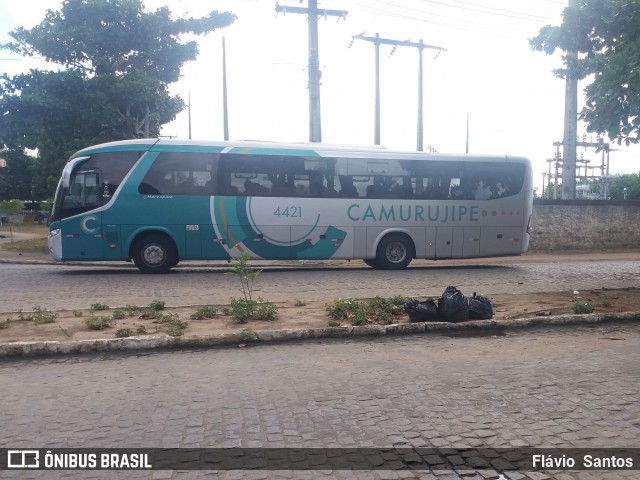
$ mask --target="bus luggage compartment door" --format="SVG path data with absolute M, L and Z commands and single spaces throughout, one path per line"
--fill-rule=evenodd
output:
M 522 246 L 523 227 L 482 227 L 482 232 L 480 254 L 483 256 L 520 255 Z

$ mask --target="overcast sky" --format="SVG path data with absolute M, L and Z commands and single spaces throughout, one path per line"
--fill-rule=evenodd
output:
M 563 140 L 564 81 L 553 76 L 552 70 L 561 66 L 560 54 L 551 56 L 531 51 L 528 42 L 546 24 L 559 25 L 566 1 L 557 0 L 346 0 L 320 0 L 320 7 L 349 11 L 345 19 L 328 17 L 319 21 L 320 45 L 322 136 L 326 143 L 370 145 L 374 140 L 374 44 L 351 38 L 358 34 L 419 42 L 447 49 L 436 58 L 436 50 L 424 50 L 424 147 L 447 153 L 465 153 L 468 114 L 469 118 L 469 153 L 525 155 L 531 159 L 538 188 L 555 152 L 554 142 Z M 191 99 L 191 132 L 193 139 L 223 139 L 222 92 L 222 37 L 226 37 L 228 97 L 230 139 L 308 142 L 308 102 L 307 81 L 308 39 L 306 15 L 290 13 L 276 15 L 274 0 L 145 0 L 148 11 L 167 4 L 176 16 L 201 16 L 211 9 L 234 12 L 238 18 L 232 26 L 199 38 L 200 56 L 184 68 L 182 80 L 172 86 L 172 92 Z M 392 46 L 380 46 L 381 116 L 381 142 L 386 148 L 416 150 L 417 132 L 418 50 L 401 46 L 391 55 Z M 58 9 L 62 2 L 56 0 L 0 0 L 0 41 L 7 41 L 6 32 L 21 25 L 29 28 L 41 21 L 47 8 Z M 637 173 L 640 168 L 639 147 L 617 147 L 622 149 L 611 154 L 611 173 Z M 1 52 L 0 71 L 15 74 L 34 66 L 32 62 Z M 184 138 L 190 136 L 187 110 L 163 129 L 163 134 Z M 591 165 L 601 165 L 601 155 L 578 148 L 578 157 L 592 160 Z M 280 0 L 280 5 L 307 6 L 297 0 Z M 578 126 L 579 136 L 586 132 L 583 125 Z

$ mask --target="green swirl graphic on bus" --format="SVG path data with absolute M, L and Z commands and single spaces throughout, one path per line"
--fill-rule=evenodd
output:
M 267 199 L 248 197 L 230 197 L 216 196 L 211 199 L 211 216 L 213 228 L 218 238 L 224 239 L 224 247 L 232 258 L 238 258 L 244 251 L 258 258 L 284 258 L 306 259 L 331 258 L 341 246 L 347 233 L 333 226 L 319 227 L 320 213 L 312 211 L 314 207 L 298 204 L 275 204 Z

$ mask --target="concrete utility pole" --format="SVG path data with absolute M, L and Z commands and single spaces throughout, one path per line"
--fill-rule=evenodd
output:
M 223 130 L 224 140 L 227 141 L 229 140 L 228 113 L 227 98 L 227 87 L 226 64 L 226 54 L 225 37 L 222 37 L 222 46 L 223 76 Z
M 569 74 L 566 76 L 565 97 L 565 110 L 563 144 L 562 194 L 561 198 L 564 200 L 571 200 L 575 199 L 576 185 L 576 154 L 577 132 L 577 100 L 578 80 Z M 567 52 L 566 59 L 567 66 L 578 58 L 577 52 Z M 568 0 L 568 7 L 575 6 L 576 0 Z
M 309 142 L 322 142 L 321 128 L 320 91 L 320 79 L 322 74 L 319 67 L 318 16 L 336 16 L 340 18 L 345 18 L 348 12 L 342 10 L 318 9 L 317 0 L 308 0 L 308 8 L 282 6 L 276 3 L 276 12 L 285 14 L 287 13 L 308 14 L 309 34 L 308 87 L 309 91 Z
M 391 53 L 392 55 L 398 46 L 405 46 L 417 48 L 419 52 L 418 91 L 417 147 L 418 152 L 423 150 L 423 68 L 422 53 L 424 49 L 434 49 L 438 50 L 438 54 L 446 49 L 441 47 L 424 44 L 422 38 L 418 43 L 407 41 L 401 41 L 392 39 L 382 38 L 376 33 L 375 37 L 367 37 L 362 34 L 356 35 L 352 38 L 372 42 L 376 50 L 376 68 L 375 72 L 376 80 L 375 119 L 374 144 L 380 145 L 380 104 L 379 81 L 379 44 L 393 45 L 394 47 Z

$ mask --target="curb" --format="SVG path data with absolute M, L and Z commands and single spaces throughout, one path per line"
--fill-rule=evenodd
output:
M 32 357 L 61 354 L 99 353 L 158 349 L 232 346 L 332 338 L 350 338 L 420 334 L 461 334 L 481 336 L 518 330 L 573 326 L 595 326 L 608 324 L 627 323 L 640 324 L 640 312 L 626 312 L 617 314 L 603 314 L 569 315 L 502 320 L 490 320 L 470 321 L 461 323 L 425 322 L 402 324 L 328 327 L 307 329 L 288 329 L 251 332 L 214 335 L 173 337 L 169 336 L 150 336 L 62 342 L 57 341 L 17 342 L 0 344 L 0 358 L 21 357 Z

